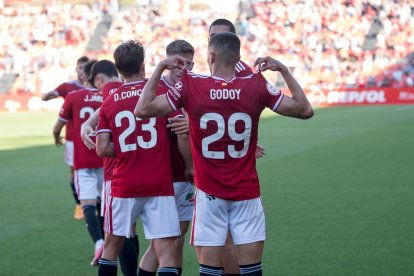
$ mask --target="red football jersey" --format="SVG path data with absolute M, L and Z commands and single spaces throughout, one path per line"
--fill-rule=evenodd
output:
M 109 98 L 104 101 L 99 113 L 98 133 L 110 132 L 118 161 L 116 168 L 113 172 L 111 186 L 111 194 L 116 197 L 127 198 L 157 196 L 170 196 L 174 195 L 171 174 L 170 154 L 168 136 L 166 125 L 167 122 L 165 117 L 158 118 L 142 119 L 136 118 L 133 112 L 146 81 L 139 81 L 125 84 L 118 88 Z
M 66 82 L 61 84 L 53 90 L 57 92 L 57 94 L 55 95 L 63 97 L 65 99 L 68 94 L 69 93 L 73 91 L 79 90 L 83 88 L 83 85 L 78 82 L 77 80 L 73 80 L 73 81 Z M 65 139 L 68 141 L 73 141 L 72 128 L 72 122 L 68 121 L 66 125 L 65 135 Z
M 104 157 L 103 159 L 104 173 L 104 181 L 108 181 L 112 179 L 113 170 L 114 170 L 117 164 L 118 160 L 117 158 L 108 158 Z M 103 86 L 102 91 L 103 99 L 104 101 L 118 89 L 123 83 L 121 82 L 108 82 Z
M 123 83 L 121 82 L 109 82 L 105 84 L 102 89 L 103 100 L 105 101 L 105 99 L 106 99 L 116 91 Z
M 72 121 L 72 125 L 74 146 L 74 169 L 93 168 L 101 168 L 103 165 L 102 158 L 98 157 L 95 150 L 89 150 L 82 141 L 80 133 L 81 125 L 102 105 L 102 95 L 95 89 L 89 89 L 85 88 L 68 94 L 66 97 L 60 112 L 59 119 L 65 122 Z
M 258 124 L 261 112 L 266 106 L 275 111 L 283 98 L 281 91 L 267 82 L 260 72 L 241 78 L 234 78 L 229 81 L 212 76 L 204 76 L 185 71 L 181 81 L 177 82 L 167 93 L 167 99 L 174 110 L 184 107 L 188 114 L 190 122 L 190 133 L 195 174 L 195 183 L 202 191 L 227 200 L 245 200 L 260 197 L 260 190 L 256 167 L 255 151 L 257 143 Z
M 173 182 L 183 182 L 187 181 L 185 177 L 185 163 L 179 150 L 178 146 L 177 135 L 171 130 L 168 131 L 170 143 L 171 158 L 172 162 L 171 165 Z M 172 85 L 162 76 L 157 89 L 157 95 L 165 94 Z M 173 118 L 177 116 L 182 116 L 181 108 L 168 116 L 168 118 Z
M 82 89 L 83 87 L 84 86 L 77 81 L 75 80 L 67 82 L 61 84 L 53 90 L 57 92 L 57 95 L 62 97 L 65 98 L 68 94 L 69 93 L 73 91 Z
M 248 76 L 252 74 L 253 74 L 253 72 L 249 65 L 248 65 L 244 62 L 240 60 L 239 59 L 239 63 L 238 61 L 235 68 L 235 76 L 238 77 L 243 77 Z

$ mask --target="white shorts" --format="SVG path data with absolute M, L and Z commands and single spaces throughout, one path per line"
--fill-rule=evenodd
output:
M 79 200 L 83 200 L 96 199 L 101 196 L 102 187 L 103 183 L 103 171 L 102 167 L 97 169 L 81 169 L 75 170 L 74 179 L 76 191 L 78 196 Z
M 174 191 L 179 221 L 191 221 L 193 215 L 194 203 L 194 185 L 188 182 L 174 182 Z
M 68 141 L 68 139 L 65 143 L 65 151 L 64 158 L 65 162 L 68 166 L 73 167 L 74 161 L 74 145 L 73 141 Z
M 195 203 L 190 244 L 198 246 L 224 246 L 228 233 L 229 229 L 235 245 L 252 243 L 254 242 L 266 240 L 265 225 L 265 219 L 263 206 L 261 197 L 249 200 L 235 201 L 224 200 L 205 193 L 199 189 L 196 189 Z
M 106 206 L 110 205 L 109 204 L 111 193 L 111 181 L 105 181 L 103 184 L 102 190 L 101 201 L 101 210 L 100 215 L 105 218 L 106 210 Z
M 123 236 L 129 238 L 131 235 L 131 228 L 139 216 L 142 222 L 145 236 L 146 239 L 153 239 L 180 236 L 180 229 L 177 211 L 176 208 L 174 196 L 141 197 L 133 198 L 120 198 L 111 196 L 108 204 L 106 207 L 104 228 L 105 232 L 118 236 Z

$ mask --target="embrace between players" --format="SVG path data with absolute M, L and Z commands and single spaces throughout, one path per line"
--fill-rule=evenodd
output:
M 181 275 L 184 237 L 192 217 L 191 244 L 195 247 L 200 267 L 198 275 L 262 275 L 261 260 L 265 238 L 265 219 L 256 167 L 256 157 L 263 156 L 263 149 L 257 145 L 259 120 L 262 110 L 267 107 L 281 115 L 304 119 L 312 117 L 313 111 L 301 87 L 282 63 L 269 57 L 258 58 L 253 65 L 258 67 L 256 74 L 244 63 L 240 61 L 240 41 L 236 35 L 233 24 L 226 19 L 218 19 L 210 27 L 207 60 L 212 76 L 199 75 L 192 72 L 194 49 L 188 42 L 181 40 L 174 41 L 167 48 L 167 58 L 159 63 L 149 80 L 145 80 L 144 49 L 140 43 L 133 41 L 123 43 L 117 47 L 114 53 L 115 65 L 108 61 L 99 61 L 92 65 L 89 76 L 90 81 L 103 95 L 103 103 L 84 111 L 84 115 L 94 113 L 82 127 L 82 136 L 89 154 L 93 155 L 95 146 L 97 155 L 104 158 L 105 181 L 102 195 L 105 237 L 103 247 L 99 241 L 93 263 L 99 263 L 99 275 L 116 275 L 118 256 L 124 275 L 137 275 L 138 242 L 134 243 L 135 221 L 141 219 L 146 239 L 151 239 L 151 244 L 140 261 L 138 275 Z M 261 73 L 266 70 L 281 72 L 292 96 L 286 95 L 265 80 Z M 96 173 L 97 167 L 91 166 L 79 178 L 80 195 L 83 188 L 98 198 L 100 192 L 99 181 L 88 181 L 88 174 Z M 99 92 L 90 90 L 84 95 L 72 93 L 85 102 L 99 102 Z M 73 109 L 65 101 L 61 114 L 62 123 L 68 119 L 74 120 L 66 109 Z M 88 222 L 88 230 L 95 242 L 104 238 L 89 229 L 89 223 L 96 224 L 99 220 Z M 96 144 L 88 135 L 94 132 L 96 126 Z M 81 196 L 85 200 L 85 206 L 97 204 Z M 124 84 L 117 77 L 117 71 L 123 76 Z M 196 187 L 193 201 L 193 190 L 192 181 Z M 132 239 L 131 243 L 124 242 Z

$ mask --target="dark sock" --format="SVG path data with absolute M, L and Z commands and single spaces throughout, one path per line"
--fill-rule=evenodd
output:
M 126 239 L 119 255 L 119 260 L 121 268 L 122 271 L 124 276 L 130 276 L 134 275 L 135 276 L 137 275 L 138 261 L 138 256 L 136 253 L 135 243 L 133 237 Z
M 202 276 L 221 276 L 223 271 L 224 271 L 222 267 L 216 267 L 200 264 L 199 271 L 199 275 Z
M 242 274 L 231 274 L 225 273 L 222 275 L 229 276 L 239 276 Z
M 180 276 L 182 275 L 182 267 L 177 267 L 177 269 L 179 273 Z
M 139 242 L 138 235 L 136 232 L 133 237 L 136 251 L 137 256 L 139 256 L 139 248 L 140 250 L 139 246 Z
M 145 270 L 141 268 L 139 268 L 138 276 L 155 276 L 156 274 L 156 272 L 150 272 Z
M 261 262 L 257 263 L 248 265 L 240 265 L 240 269 L 241 275 L 256 276 L 262 276 L 262 269 Z
M 83 210 L 86 223 L 86 226 L 91 237 L 94 243 L 99 240 L 104 238 L 103 237 L 100 225 L 97 214 L 96 213 L 96 207 L 92 205 L 85 205 L 84 207 L 83 205 Z
M 79 205 L 80 203 L 75 187 L 73 178 L 70 183 L 71 188 L 73 196 L 75 200 L 76 204 L 78 204 Z
M 102 236 L 105 236 L 104 231 L 104 218 L 105 217 L 101 216 L 101 209 L 102 207 L 100 198 L 99 197 L 97 203 L 96 207 L 98 218 L 101 228 Z
M 158 268 L 157 272 L 159 276 L 175 276 L 179 275 L 179 273 L 177 267 L 162 267 Z
M 116 276 L 117 274 L 117 261 L 112 261 L 101 258 L 99 261 L 99 263 L 98 276 Z

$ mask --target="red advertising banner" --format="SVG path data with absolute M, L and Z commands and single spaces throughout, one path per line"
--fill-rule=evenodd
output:
M 40 96 L 30 95 L 5 95 L 0 95 L 0 111 L 7 111 L 11 112 L 22 111 L 58 111 L 61 107 L 63 103 L 63 98 L 57 98 L 46 102 L 42 101 Z
M 305 92 L 312 105 L 321 106 L 350 105 L 371 105 L 414 104 L 414 88 L 388 88 L 374 87 L 372 88 L 344 89 L 324 91 L 326 90 L 308 91 Z
M 312 105 L 319 106 L 356 105 L 379 105 L 402 104 L 414 104 L 414 88 L 377 88 L 332 90 L 326 91 L 327 90 L 304 91 Z M 63 103 L 63 99 L 59 98 L 44 102 L 41 100 L 40 96 L 32 95 L 9 95 L 0 95 L 0 111 L 7 111 L 11 112 L 22 111 L 58 111 Z

